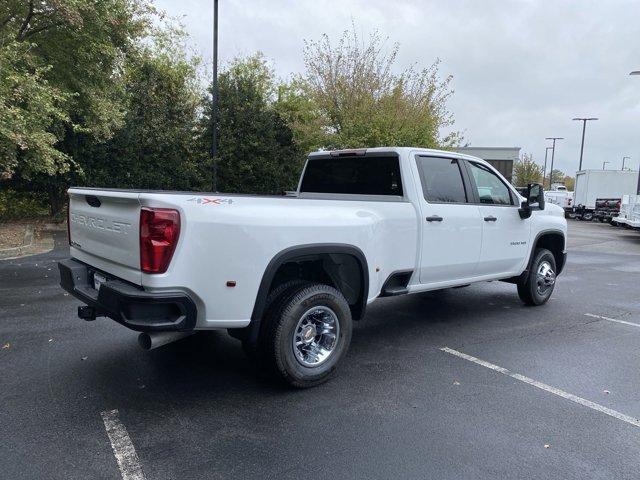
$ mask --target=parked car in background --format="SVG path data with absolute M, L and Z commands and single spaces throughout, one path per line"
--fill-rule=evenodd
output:
M 565 215 L 570 218 L 574 218 L 573 206 L 574 192 L 568 191 L 567 186 L 554 184 L 552 189 L 548 191 L 545 191 L 545 201 L 559 206 L 565 211 Z

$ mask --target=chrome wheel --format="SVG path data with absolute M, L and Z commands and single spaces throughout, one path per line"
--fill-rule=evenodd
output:
M 292 345 L 295 356 L 298 362 L 306 367 L 315 367 L 325 362 L 335 350 L 337 344 L 340 326 L 338 318 L 334 311 L 325 306 L 318 306 L 310 309 L 302 315 L 295 328 L 292 340 Z
M 544 261 L 539 264 L 537 271 L 537 291 L 539 295 L 544 295 L 551 289 L 555 283 L 556 275 L 551 265 L 548 261 Z

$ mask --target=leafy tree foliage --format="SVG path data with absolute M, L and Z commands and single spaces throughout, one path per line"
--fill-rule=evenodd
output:
M 136 46 L 136 42 L 149 34 L 153 9 L 148 3 L 138 0 L 3 0 L 0 9 L 1 26 L 0 37 L 4 40 L 12 39 L 17 42 L 30 42 L 33 47 L 30 54 L 51 66 L 46 73 L 45 79 L 61 91 L 69 94 L 67 106 L 74 128 L 69 130 L 68 135 L 81 131 L 102 139 L 110 137 L 113 131 L 121 125 L 123 115 L 122 100 L 122 70 L 123 58 Z M 72 141 L 63 147 L 70 149 Z
M 69 97 L 53 86 L 44 78 L 50 67 L 43 66 L 29 53 L 34 45 L 10 41 L 5 44 L 0 44 L 0 64 L 3 70 L 0 79 L 0 174 L 9 175 L 19 168 L 27 175 L 36 173 L 53 174 L 68 170 L 70 158 L 55 147 L 62 135 L 51 128 L 55 124 L 61 124 L 69 120 L 63 105 Z
M 420 71 L 414 66 L 395 74 L 395 66 L 398 50 L 397 43 L 388 54 L 384 53 L 385 40 L 376 32 L 365 41 L 357 35 L 354 25 L 352 31 L 345 32 L 335 46 L 326 34 L 318 41 L 305 42 L 304 55 L 306 72 L 299 80 L 299 94 L 310 99 L 310 103 L 301 105 L 302 118 L 311 117 L 311 125 L 320 125 L 315 135 L 321 139 L 318 146 L 335 148 L 356 147 L 372 147 L 384 145 L 432 147 L 456 146 L 460 140 L 460 134 L 456 132 L 440 138 L 441 129 L 452 127 L 453 119 L 445 104 L 452 94 L 450 87 L 451 76 L 441 80 L 438 73 L 439 61 Z M 308 127 L 309 123 L 297 122 L 293 124 Z
M 110 140 L 96 145 L 88 151 L 82 162 L 85 175 L 84 183 L 91 186 L 129 188 L 188 190 L 202 185 L 198 175 L 198 152 L 194 141 L 200 100 L 195 64 L 189 61 L 178 51 L 173 52 L 154 48 L 147 48 L 128 58 L 124 70 L 127 105 L 122 128 L 118 129 Z
M 27 142 L 13 131 L 3 138 L 3 149 L 14 152 L 2 165 L 4 177 L 10 176 L 13 186 L 24 189 L 36 187 L 48 192 L 53 214 L 61 210 L 64 198 L 64 191 L 72 179 L 83 174 L 79 165 L 87 138 L 94 142 L 108 140 L 122 125 L 126 100 L 123 89 L 123 61 L 150 32 L 153 8 L 143 0 L 5 0 L 0 3 L 0 43 L 3 47 L 3 57 L 14 55 L 13 70 L 25 80 L 4 81 L 14 96 L 0 112 L 0 124 L 12 123 L 12 115 L 22 122 L 21 128 L 31 133 Z M 36 94 L 28 100 L 20 99 L 19 90 L 26 88 Z M 40 115 L 28 115 L 36 110 Z
M 515 162 L 513 172 L 514 184 L 517 186 L 525 186 L 530 183 L 542 183 L 543 170 L 542 167 L 533 161 L 532 155 L 524 154 L 521 160 Z
M 249 57 L 235 59 L 219 77 L 218 190 L 225 192 L 256 193 L 281 193 L 285 190 L 295 188 L 302 164 L 303 153 L 295 142 L 293 132 L 287 123 L 288 102 L 297 102 L 298 99 L 277 100 L 278 84 L 274 74 L 260 53 Z M 205 102 L 201 140 L 203 151 L 210 152 L 212 147 L 211 112 L 212 112 L 210 96 Z
M 163 189 L 210 189 L 212 181 L 211 148 L 211 97 L 206 95 L 196 62 L 189 60 L 183 45 L 183 33 L 154 8 L 150 0 L 2 0 L 0 10 L 0 183 L 13 205 L 24 192 L 37 193 L 39 209 L 44 195 L 53 216 L 63 211 L 66 188 L 72 184 L 111 187 Z M 320 148 L 371 147 L 382 145 L 453 146 L 460 141 L 459 133 L 441 134 L 454 123 L 445 105 L 451 94 L 449 77 L 440 80 L 437 62 L 422 71 L 415 66 L 395 74 L 398 45 L 385 55 L 384 40 L 376 33 L 363 42 L 352 29 L 334 45 L 327 36 L 304 45 L 305 73 L 287 82 L 280 81 L 260 54 L 234 60 L 219 76 L 218 161 L 218 190 L 230 192 L 276 193 L 295 188 L 306 152 Z
M 565 176 L 563 180 L 564 185 L 566 186 L 567 190 L 572 191 L 574 190 L 575 184 L 575 178 L 570 176 Z
M 292 130 L 294 141 L 301 151 L 307 153 L 323 147 L 326 143 L 326 126 L 313 100 L 305 92 L 305 85 L 297 78 L 288 83 L 282 83 L 278 86 L 277 99 L 274 106 L 278 113 Z
M 551 172 L 550 177 L 550 184 L 557 183 L 563 183 L 565 177 L 565 173 L 559 170 L 555 169 Z

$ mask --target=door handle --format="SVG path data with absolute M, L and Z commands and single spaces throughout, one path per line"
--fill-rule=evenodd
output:
M 491 215 L 489 216 L 484 217 L 484 221 L 491 222 L 493 222 L 497 221 L 497 217 Z
M 439 222 L 443 221 L 443 218 L 439 216 L 435 215 L 427 217 L 426 216 L 426 221 L 431 222 Z

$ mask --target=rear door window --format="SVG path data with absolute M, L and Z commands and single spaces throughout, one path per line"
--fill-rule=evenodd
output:
M 422 185 L 424 197 L 429 203 L 465 203 L 468 201 L 459 161 L 454 159 L 439 157 L 430 157 L 418 156 L 416 159 Z
M 349 194 L 370 195 L 403 196 L 403 190 L 400 173 L 399 160 L 397 156 L 352 156 L 354 157 L 309 158 L 302 181 L 300 191 L 310 193 Z

